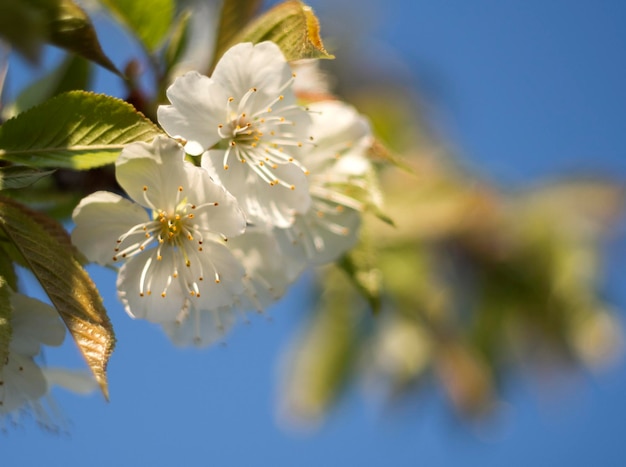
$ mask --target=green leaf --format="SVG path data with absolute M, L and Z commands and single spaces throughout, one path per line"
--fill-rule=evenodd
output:
M 68 238 L 64 243 L 49 234 L 50 228 L 43 225 L 32 216 L 33 212 L 21 205 L 6 198 L 0 198 L 0 227 L 22 256 L 64 321 L 97 380 L 104 395 L 108 400 L 108 389 L 106 377 L 106 367 L 115 342 L 113 330 L 100 296 L 95 286 L 87 274 L 74 257 L 72 249 L 67 247 Z
M 36 61 L 40 55 L 41 45 L 48 36 L 48 20 L 47 11 L 52 11 L 59 5 L 59 0 L 1 0 L 0 5 L 0 37 L 31 61 Z
M 113 163 L 125 145 L 137 141 L 150 141 L 156 136 L 163 133 L 154 124 L 126 102 L 112 97 L 80 91 L 73 91 L 58 96 L 9 120 L 0 127 L 0 160 L 6 160 L 28 166 L 42 168 L 65 168 L 77 170 L 84 170 Z
M 353 373 L 361 337 L 359 326 L 360 313 L 355 305 L 353 291 L 343 274 L 335 268 L 325 277 L 323 293 L 303 335 L 296 343 L 296 348 L 289 351 L 289 360 L 286 369 L 285 400 L 290 413 L 298 419 L 305 421 L 315 421 L 320 419 L 328 408 L 336 399 Z
M 12 307 L 10 301 L 10 291 L 6 280 L 2 277 L 0 277 L 0 375 L 4 366 L 8 359 L 9 353 L 9 349 L 12 333 L 11 319 L 12 311 Z
M 60 0 L 58 7 L 55 11 L 51 12 L 49 27 L 50 31 L 48 41 L 52 44 L 77 54 L 98 64 L 118 75 L 122 76 L 121 74 L 107 56 L 103 52 L 97 37 L 96 32 L 88 16 L 80 7 L 70 0 Z
M 75 90 L 87 89 L 89 86 L 91 66 L 89 62 L 83 58 L 70 53 L 58 67 L 51 72 L 27 86 L 18 96 L 16 100 L 3 111 L 3 115 L 4 119 L 12 118 L 20 113 L 53 97 L 64 92 Z
M 42 43 L 47 42 L 77 54 L 98 64 L 121 76 L 119 72 L 111 61 L 103 52 L 92 24 L 86 13 L 76 4 L 70 0 L 1 0 L 0 5 L 0 36 L 33 62 L 39 58 Z
M 179 16 L 179 17 L 174 24 L 173 29 L 168 42 L 165 48 L 163 56 L 165 65 L 165 75 L 169 74 L 173 67 L 177 64 L 186 48 L 188 39 L 189 29 L 189 22 L 192 12 L 188 10 L 184 10 Z
M 173 0 L 153 0 L 149 1 L 127 0 L 101 0 L 104 5 L 109 9 L 111 13 L 135 35 L 149 52 L 153 52 L 161 43 L 165 37 L 173 21 L 174 15 L 174 4 Z
M 217 37 L 215 48 L 214 59 L 214 64 L 218 61 L 227 49 L 231 46 L 237 43 L 236 38 L 241 31 L 257 13 L 262 2 L 259 0 L 224 0 L 221 11 Z
M 367 301 L 372 309 L 373 313 L 379 313 L 381 306 L 381 298 L 383 286 L 382 281 L 382 274 L 378 265 L 378 252 L 375 241 L 365 228 L 362 228 L 359 244 L 343 257 L 338 264 L 340 268 L 344 270 L 352 282 Z
M 321 39 L 319 22 L 311 7 L 298 0 L 290 0 L 276 6 L 252 22 L 237 36 L 231 45 L 240 42 L 251 42 L 256 43 L 264 41 L 273 41 L 279 46 L 288 61 L 308 58 L 331 59 L 335 57 L 327 52 Z
M 15 270 L 14 264 L 8 252 L 4 248 L 0 247 L 0 278 L 5 281 L 12 290 L 17 291 L 18 289 L 18 281 L 17 276 Z
M 43 171 L 21 166 L 12 166 L 8 167 L 0 167 L 0 190 L 11 189 L 17 189 L 26 187 L 31 185 L 42 178 L 52 174 L 54 170 Z

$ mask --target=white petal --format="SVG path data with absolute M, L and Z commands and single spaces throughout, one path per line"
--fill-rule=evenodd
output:
M 226 306 L 232 306 L 235 299 L 243 290 L 242 279 L 245 273 L 243 266 L 240 262 L 227 247 L 219 243 L 210 241 L 204 243 L 202 251 L 195 251 L 195 257 L 190 251 L 189 255 L 190 263 L 189 272 L 199 288 L 200 296 L 190 298 L 192 307 L 202 311 L 213 310 Z M 198 280 L 200 276 L 203 280 Z
M 273 186 L 259 177 L 247 164 L 235 163 L 226 170 L 222 168 L 223 151 L 210 151 L 203 155 L 202 166 L 237 199 L 249 222 L 274 226 L 287 227 L 293 223 L 294 214 L 308 211 L 311 202 L 308 190 L 308 181 L 306 176 L 300 168 L 293 164 L 280 165 L 275 169 L 271 169 L 275 177 L 294 187 L 294 189 L 279 184 Z
M 65 336 L 65 326 L 61 321 L 57 311 L 49 305 L 38 300 L 19 293 L 13 293 L 10 298 L 13 309 L 11 323 L 13 330 L 10 345 L 11 351 L 27 356 L 34 356 L 39 353 L 41 344 L 53 346 L 61 345 Z
M 91 261 L 104 265 L 113 263 L 112 259 L 115 253 L 116 242 L 119 237 L 136 225 L 149 220 L 147 212 L 140 206 L 116 194 L 101 191 L 92 194 L 83 199 L 74 210 L 73 217 L 76 226 L 71 235 L 73 244 Z
M 40 368 L 33 362 L 32 358 L 11 352 L 7 361 L 0 373 L 0 381 L 4 382 L 0 386 L 0 414 L 10 412 L 19 408 L 30 401 L 36 400 L 45 395 L 48 389 L 47 383 Z
M 266 41 L 254 45 L 250 43 L 240 43 L 230 48 L 218 62 L 211 78 L 220 83 L 231 96 L 239 98 L 251 88 L 256 88 L 261 92 L 270 96 L 278 97 L 284 83 L 291 79 L 292 72 L 278 46 L 272 42 Z
M 296 280 L 309 264 L 307 254 L 302 241 L 298 237 L 298 233 L 292 228 L 274 228 L 273 233 L 274 237 L 281 252 L 280 257 L 283 267 L 284 272 L 287 278 L 290 283 Z
M 310 262 L 316 265 L 326 264 L 334 261 L 351 249 L 356 245 L 362 217 L 358 211 L 344 207 L 341 212 L 325 212 L 324 217 L 319 217 L 314 206 L 306 216 L 299 216 L 296 222 L 298 227 L 303 233 L 301 240 L 305 246 Z M 313 204 L 325 204 L 318 202 Z
M 219 233 L 227 237 L 239 236 L 245 230 L 246 222 L 243 214 L 236 199 L 221 186 L 212 180 L 210 175 L 205 169 L 189 165 L 187 169 L 189 182 L 193 189 L 188 198 L 189 201 L 198 207 L 194 210 L 194 222 L 203 233 Z
M 297 93 L 302 94 L 307 93 L 320 95 L 329 94 L 331 87 L 331 80 L 328 74 L 319 67 L 320 59 L 302 59 L 290 62 L 291 66 L 297 74 L 294 84 L 294 88 Z
M 186 165 L 191 163 L 184 161 L 185 154 L 183 148 L 175 141 L 167 137 L 159 136 L 150 143 L 136 142 L 125 147 L 116 162 L 116 177 L 119 184 L 134 201 L 148 208 L 154 209 L 158 208 L 172 214 L 175 210 L 179 195 L 179 186 L 188 191 L 190 187 L 187 177 Z
M 311 132 L 313 136 L 315 145 L 303 160 L 308 169 L 314 175 L 328 169 L 336 162 L 338 157 L 350 152 L 354 154 L 363 155 L 372 142 L 372 133 L 368 120 L 358 113 L 355 108 L 340 101 L 323 101 L 314 103 L 309 106 L 312 123 Z
M 368 159 L 367 159 L 358 153 L 349 152 L 339 159 L 333 168 L 337 173 L 352 177 L 361 177 L 366 175 L 372 168 L 372 166 Z
M 75 371 L 62 368 L 49 368 L 47 367 L 42 369 L 43 374 L 48 383 L 49 386 L 58 386 L 77 394 L 86 395 L 91 393 L 98 389 L 98 384 L 92 374 L 86 371 Z
M 173 277 L 175 270 L 179 271 L 185 267 L 184 262 L 175 253 L 171 247 L 162 249 L 162 259 L 157 261 L 154 249 L 144 251 L 133 257 L 120 269 L 117 281 L 118 296 L 124 305 L 127 312 L 132 318 L 141 318 L 154 322 L 161 322 L 174 320 L 184 305 L 187 293 L 183 291 L 180 281 Z M 165 292 L 165 296 L 161 295 Z
M 244 234 L 229 241 L 229 247 L 242 263 L 246 271 L 246 278 L 244 282 L 245 292 L 239 303 L 239 308 L 246 310 L 254 310 L 261 311 L 274 302 L 283 295 L 289 282 L 288 272 L 281 257 L 281 251 L 272 232 L 268 232 L 257 229 L 248 229 Z
M 220 137 L 217 131 L 217 127 L 224 115 L 228 95 L 222 88 L 209 78 L 194 71 L 177 78 L 167 91 L 167 96 L 172 105 L 160 105 L 157 111 L 158 121 L 168 134 L 174 137 L 180 137 L 188 141 L 185 149 L 189 154 L 198 155 L 219 141 Z
M 214 343 L 222 339 L 225 333 L 231 328 L 235 321 L 233 313 L 222 311 L 200 311 L 196 309 L 192 309 L 184 319 L 177 321 L 162 324 L 162 328 L 171 340 L 174 345 L 181 347 L 194 346 L 201 347 L 205 347 Z

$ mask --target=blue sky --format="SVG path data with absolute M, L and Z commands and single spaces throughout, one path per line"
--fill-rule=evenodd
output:
M 129 319 L 115 299 L 113 274 L 95 267 L 90 269 L 102 292 L 118 336 L 118 345 L 110 364 L 111 403 L 105 403 L 99 394 L 80 398 L 57 390 L 54 395 L 68 422 L 67 434 L 50 434 L 28 423 L 0 436 L 2 465 L 117 465 L 316 466 L 320 465 L 401 466 L 419 465 L 544 466 L 624 465 L 626 446 L 622 441 L 626 403 L 626 367 L 624 363 L 602 374 L 571 377 L 559 387 L 547 392 L 534 380 L 513 375 L 505 393 L 506 406 L 492 426 L 475 427 L 459 421 L 448 410 L 441 394 L 434 388 L 400 406 L 387 409 L 354 387 L 318 431 L 306 434 L 282 429 L 276 418 L 279 358 L 299 327 L 307 287 L 306 279 L 295 287 L 281 303 L 270 311 L 271 320 L 258 319 L 233 331 L 225 345 L 202 351 L 174 349 L 156 327 Z M 378 57 L 388 72 L 396 73 L 423 92 L 429 104 L 429 114 L 438 132 L 450 140 L 464 164 L 503 186 L 525 186 L 562 173 L 602 173 L 626 179 L 626 28 L 626 2 L 603 0 L 526 0 L 441 0 L 365 0 L 360 8 L 332 10 L 336 3 L 322 0 L 312 3 L 322 18 L 323 32 L 348 21 L 368 25 L 367 45 L 386 52 Z M 626 253 L 623 234 L 611 244 L 604 295 L 620 309 L 626 310 L 623 273 Z M 104 48 L 119 66 L 123 51 L 129 50 L 118 35 L 103 37 Z M 49 355 L 49 361 L 81 363 L 76 350 L 69 346 Z M 15 78 L 33 70 L 16 66 Z

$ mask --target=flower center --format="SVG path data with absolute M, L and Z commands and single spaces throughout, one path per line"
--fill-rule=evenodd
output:
M 307 175 L 308 171 L 294 157 L 294 151 L 306 142 L 310 142 L 312 138 L 302 138 L 302 134 L 297 126 L 298 115 L 307 111 L 297 105 L 285 105 L 283 94 L 261 106 L 253 107 L 252 103 L 256 101 L 259 93 L 257 88 L 250 88 L 236 105 L 232 96 L 226 101 L 225 118 L 226 123 L 218 125 L 218 133 L 222 139 L 224 152 L 223 169 L 228 171 L 230 158 L 246 164 L 264 181 L 272 186 L 279 184 L 294 190 L 294 186 L 277 176 L 274 170 L 284 164 L 295 164 Z M 295 74 L 279 88 L 280 93 L 292 85 Z
M 156 213 L 156 219 L 160 225 L 160 232 L 158 237 L 171 244 L 179 245 L 184 241 L 185 237 L 181 237 L 181 233 L 189 230 L 186 226 L 188 217 L 186 213 L 178 211 L 174 214 L 169 216 L 165 213 L 163 211 Z
M 218 206 L 217 201 L 196 205 L 189 202 L 187 198 L 182 196 L 183 188 L 181 185 L 177 190 L 174 213 L 170 213 L 155 207 L 148 195 L 148 188 L 144 186 L 144 200 L 152 209 L 152 220 L 134 226 L 117 239 L 113 261 L 130 258 L 149 248 L 152 253 L 147 258 L 139 279 L 139 296 L 151 295 L 152 277 L 157 263 L 163 261 L 166 250 L 170 253 L 166 268 L 167 279 L 165 287 L 160 293 L 162 297 L 166 296 L 167 290 L 174 280 L 179 280 L 191 296 L 200 297 L 200 284 L 203 280 L 206 272 L 215 277 L 215 283 L 220 283 L 220 275 L 212 261 L 205 254 L 203 244 L 203 234 L 207 229 L 196 223 L 196 214 L 200 214 L 205 209 Z M 208 264 L 210 271 L 203 270 Z M 202 261 L 199 255 L 204 255 Z

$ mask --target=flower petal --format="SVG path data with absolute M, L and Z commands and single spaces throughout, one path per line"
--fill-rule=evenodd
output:
M 38 300 L 19 293 L 14 293 L 10 295 L 13 309 L 11 323 L 13 330 L 10 345 L 11 351 L 27 356 L 34 356 L 40 353 L 41 344 L 53 346 L 60 346 L 65 336 L 65 326 L 61 321 L 57 312 L 54 308 L 47 304 Z
M 232 239 L 229 243 L 229 247 L 244 266 L 246 273 L 244 284 L 245 291 L 238 303 L 237 308 L 246 311 L 256 310 L 261 312 L 284 294 L 289 281 L 286 268 L 281 256 L 281 251 L 274 236 L 272 231 L 250 228 L 242 235 Z
M 277 45 L 272 42 L 266 41 L 254 45 L 250 43 L 240 43 L 230 48 L 222 57 L 217 64 L 213 73 L 211 79 L 219 83 L 231 96 L 238 97 L 243 96 L 250 88 L 256 88 L 265 95 L 278 97 L 284 84 L 292 78 L 292 72 L 282 53 Z M 287 94 L 292 93 L 288 90 Z
M 161 322 L 174 320 L 184 305 L 187 295 L 183 290 L 180 281 L 175 278 L 175 271 L 184 267 L 172 248 L 164 248 L 162 252 L 162 259 L 158 260 L 154 249 L 142 252 L 133 257 L 120 269 L 117 281 L 118 296 L 124 305 L 127 313 L 134 318 L 141 318 L 154 322 Z
M 309 109 L 313 124 L 310 130 L 315 142 L 315 146 L 303 160 L 310 171 L 314 175 L 326 170 L 347 152 L 362 154 L 371 144 L 372 133 L 368 120 L 353 107 L 340 101 L 323 101 L 310 104 Z
M 205 169 L 189 165 L 187 168 L 189 184 L 194 188 L 188 199 L 197 207 L 194 211 L 194 220 L 197 229 L 205 233 L 219 233 L 227 237 L 239 236 L 245 230 L 246 224 L 245 218 L 236 199 L 220 185 L 213 181 L 209 173 Z
M 243 266 L 240 262 L 227 247 L 219 243 L 210 241 L 203 244 L 202 251 L 188 252 L 190 264 L 188 270 L 191 280 L 195 281 L 200 292 L 198 296 L 190 298 L 192 307 L 202 311 L 215 310 L 221 307 L 232 306 L 235 299 L 243 290 L 242 280 L 245 273 Z M 183 274 L 182 278 L 187 280 L 187 274 Z
M 291 226 L 295 213 L 303 213 L 307 211 L 311 202 L 308 190 L 308 181 L 306 176 L 300 168 L 293 164 L 278 165 L 276 169 L 271 169 L 273 175 L 287 184 L 293 186 L 293 189 L 282 184 L 272 185 L 262 179 L 245 164 L 235 163 L 226 171 L 221 164 L 224 151 L 208 151 L 202 157 L 202 166 L 208 171 L 212 178 L 222 185 L 237 199 L 249 222 L 256 224 L 283 227 Z
M 223 117 L 229 95 L 221 86 L 205 76 L 193 71 L 186 74 L 176 79 L 166 92 L 168 98 L 172 105 L 160 105 L 157 111 L 158 121 L 168 134 L 176 138 L 182 138 L 188 141 L 185 150 L 192 155 L 199 155 L 206 149 L 214 145 L 220 138 L 216 128 Z
M 59 386 L 74 393 L 84 395 L 90 394 L 98 389 L 98 383 L 90 372 L 77 370 L 70 370 L 63 368 L 52 368 L 46 367 L 41 369 L 49 386 Z
M 208 311 L 202 311 L 192 308 L 189 313 L 179 320 L 162 324 L 162 328 L 171 340 L 173 344 L 179 347 L 195 346 L 200 347 L 205 347 L 219 341 L 224 335 L 233 325 L 235 321 L 234 314 L 229 311 L 220 310 Z
M 48 385 L 40 368 L 32 359 L 14 352 L 11 352 L 7 361 L 0 373 L 0 379 L 3 383 L 0 387 L 0 414 L 11 412 L 21 407 L 30 401 L 34 401 L 45 395 L 48 389 Z
M 310 262 L 315 265 L 327 264 L 336 260 L 356 245 L 361 221 L 361 215 L 358 211 L 345 207 L 338 211 L 332 209 L 337 206 L 332 203 L 327 203 L 317 200 L 311 212 L 304 216 L 298 216 L 294 228 L 298 229 L 303 233 L 299 237 L 306 251 Z M 321 206 L 330 206 L 331 209 L 319 210 Z
M 77 224 L 71 235 L 73 244 L 91 261 L 104 265 L 113 263 L 114 250 L 117 245 L 116 240 L 123 234 L 136 225 L 149 220 L 147 212 L 140 206 L 116 194 L 100 191 L 87 196 L 80 202 L 73 212 L 73 220 Z

